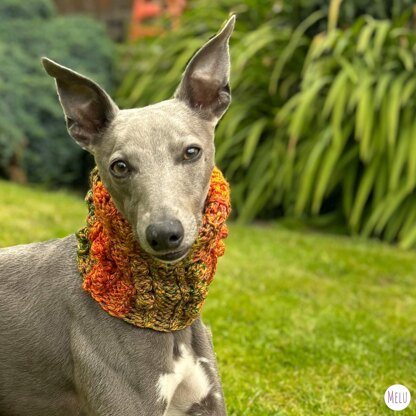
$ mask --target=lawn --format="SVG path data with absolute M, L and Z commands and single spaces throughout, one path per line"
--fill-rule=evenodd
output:
M 217 275 L 203 313 L 205 322 L 211 326 L 230 415 L 243 416 L 291 415 L 295 416 L 324 415 L 393 415 L 384 404 L 383 395 L 388 386 L 396 383 L 405 384 L 413 395 L 413 402 L 401 415 L 416 414 L 416 257 L 414 252 L 406 252 L 380 243 L 323 234 L 305 230 L 295 231 L 275 223 L 268 226 L 247 227 L 231 225 L 225 258 L 220 259 Z M 9 245 L 62 236 L 72 232 L 82 225 L 86 210 L 81 198 L 61 192 L 46 192 L 0 182 L 0 246 Z

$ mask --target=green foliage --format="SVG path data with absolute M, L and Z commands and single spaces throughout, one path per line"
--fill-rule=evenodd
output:
M 351 232 L 366 235 L 378 235 L 389 241 L 399 240 L 403 247 L 416 246 L 416 125 L 414 118 L 416 107 L 415 96 L 416 92 L 415 61 L 416 36 L 412 30 L 397 26 L 387 20 L 378 21 L 369 17 L 359 19 L 348 31 L 334 30 L 314 38 L 305 63 L 301 90 L 290 99 L 277 115 L 278 128 L 286 130 L 291 144 L 291 157 L 285 161 L 282 169 L 291 172 L 283 191 L 293 197 L 286 207 L 286 212 L 298 214 L 310 213 L 319 214 L 330 198 L 337 198 L 342 206 L 342 213 Z
M 7 0 L 0 5 L 0 53 L 4 58 L 0 67 L 0 94 L 2 98 L 0 105 L 0 170 L 6 173 L 12 158 L 18 153 L 22 153 L 22 157 L 18 162 L 30 181 L 54 184 L 73 184 L 85 176 L 85 164 L 81 155 L 82 151 L 67 134 L 62 111 L 58 102 L 53 80 L 46 75 L 40 63 L 40 57 L 45 55 L 63 64 L 93 77 L 108 87 L 111 83 L 112 45 L 101 24 L 89 18 L 80 16 L 64 17 L 56 17 L 51 1 L 39 0 L 31 2 L 23 2 Z
M 229 11 L 238 12 L 238 19 L 235 31 L 231 39 L 233 103 L 221 122 L 216 132 L 217 162 L 233 184 L 233 210 L 244 220 L 250 220 L 258 213 L 264 211 L 269 200 L 278 196 L 272 194 L 280 184 L 279 170 L 286 153 L 282 132 L 276 129 L 274 120 L 276 112 L 296 90 L 301 78 L 301 70 L 309 42 L 303 32 L 323 16 L 318 12 L 313 14 L 296 29 L 285 24 L 286 20 L 269 1 L 242 1 L 230 0 L 219 2 L 215 9 L 209 0 L 200 0 L 190 3 L 191 8 L 183 16 L 181 28 L 163 37 L 141 41 L 136 44 L 127 45 L 121 60 L 123 73 L 122 82 L 116 94 L 118 103 L 126 107 L 143 106 L 172 96 L 186 64 L 196 50 L 220 28 Z M 277 187 L 270 188 L 270 182 L 275 182 Z M 278 78 L 284 80 L 276 87 Z
M 394 20 L 400 17 L 406 11 L 410 10 L 416 3 L 412 0 L 339 0 L 295 0 L 293 1 L 283 0 L 285 13 L 289 18 L 293 25 L 296 25 L 301 21 L 305 19 L 312 13 L 318 10 L 329 16 L 331 13 L 331 6 L 337 10 L 339 26 L 343 28 L 352 25 L 358 17 L 366 15 L 371 16 L 376 19 L 389 19 Z M 327 21 L 323 20 L 316 23 L 307 32 L 312 35 L 327 29 Z
M 337 20 L 343 25 L 352 21 L 364 12 L 363 3 L 356 2 L 309 2 L 310 9 L 298 2 L 277 3 L 230 0 L 222 0 L 214 10 L 209 0 L 194 1 L 183 17 L 181 28 L 157 39 L 144 40 L 126 46 L 121 61 L 122 81 L 117 92 L 118 101 L 125 107 L 143 106 L 172 96 L 184 67 L 197 48 L 218 29 L 229 11 L 238 12 L 237 28 L 231 40 L 233 103 L 217 129 L 217 162 L 232 183 L 234 213 L 243 223 L 258 218 L 275 218 L 281 215 L 320 215 L 344 225 L 353 233 L 379 236 L 389 241 L 399 241 L 403 247 L 416 246 L 415 147 L 411 145 L 416 132 L 412 117 L 415 93 L 414 64 L 415 36 L 408 26 L 405 15 L 395 21 L 361 17 L 348 29 L 336 29 Z M 368 10 L 379 17 L 396 17 L 409 8 L 410 3 L 406 0 L 389 3 L 373 2 Z M 292 25 L 298 10 L 305 19 L 298 25 Z M 311 38 L 311 34 L 327 28 L 328 21 L 330 29 Z M 320 4 L 325 12 L 314 11 Z
M 376 242 L 290 230 L 281 226 L 263 227 L 245 227 L 231 224 L 224 257 L 219 260 L 218 270 L 203 310 L 203 321 L 211 327 L 229 414 L 235 416 L 331 416 L 393 415 L 382 400 L 385 389 L 399 380 L 413 392 L 416 388 L 416 361 L 412 359 L 415 350 L 416 298 L 414 254 Z M 86 207 L 81 198 L 59 192 L 47 192 L 0 181 L 0 247 L 43 239 L 62 237 L 80 228 L 85 221 Z
M 0 4 L 0 12 L 1 20 L 16 19 L 25 19 L 29 21 L 35 18 L 41 18 L 46 19 L 50 18 L 55 15 L 55 10 L 51 1 L 47 0 L 24 1 L 8 0 L 2 0 Z

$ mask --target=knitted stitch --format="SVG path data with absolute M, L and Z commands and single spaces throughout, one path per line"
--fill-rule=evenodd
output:
M 86 199 L 89 209 L 86 226 L 76 234 L 78 241 L 78 265 L 83 281 L 83 287 L 109 314 L 139 327 L 167 332 L 182 329 L 190 325 L 199 315 L 215 273 L 217 260 L 224 252 L 224 241 L 228 233 L 225 222 L 230 212 L 229 186 L 218 167 L 213 170 L 202 222 L 197 238 L 188 255 L 182 260 L 174 264 L 167 264 L 159 261 L 148 254 L 142 249 L 134 236 L 131 226 L 116 208 L 99 175 L 96 167 L 91 174 L 91 189 L 87 194 Z

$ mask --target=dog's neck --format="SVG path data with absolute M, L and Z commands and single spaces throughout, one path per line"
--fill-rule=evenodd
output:
M 188 255 L 182 260 L 174 264 L 168 264 L 158 261 L 141 249 L 133 233 L 130 225 L 116 209 L 109 193 L 104 186 L 95 167 L 91 175 L 91 188 L 86 197 L 89 209 L 86 226 L 77 233 L 78 245 L 78 266 L 83 279 L 83 287 L 109 314 L 122 319 L 136 326 L 167 332 L 182 329 L 192 324 L 199 315 L 216 270 L 217 257 L 222 256 L 224 251 L 224 241 L 228 232 L 225 222 L 230 212 L 229 187 L 218 168 L 213 170 L 202 222 L 197 238 Z

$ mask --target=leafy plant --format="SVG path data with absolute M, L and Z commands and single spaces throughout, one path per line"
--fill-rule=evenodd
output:
M 38 0 L 31 2 L 23 2 L 8 0 L 0 4 L 0 52 L 3 58 L 0 69 L 0 170 L 4 176 L 11 176 L 11 166 L 25 173 L 30 181 L 51 184 L 63 184 L 72 185 L 80 182 L 85 176 L 86 163 L 82 151 L 69 137 L 66 130 L 62 112 L 57 99 L 53 81 L 43 71 L 40 61 L 41 55 L 47 55 L 63 64 L 92 76 L 109 87 L 111 82 L 112 44 L 106 35 L 103 26 L 90 18 L 80 16 L 64 17 L 56 16 L 51 0 Z
M 208 0 L 191 1 L 191 8 L 184 14 L 180 29 L 169 33 L 166 37 L 144 40 L 126 46 L 122 53 L 121 66 L 122 80 L 116 94 L 117 101 L 124 107 L 142 106 L 172 97 L 187 62 L 199 47 L 218 30 L 229 12 L 239 12 L 236 28 L 231 40 L 233 103 L 216 131 L 217 151 L 216 160 L 233 184 L 233 211 L 243 220 L 250 220 L 261 212 L 275 215 L 277 211 L 268 212 L 266 206 L 271 198 L 275 198 L 270 183 L 280 184 L 282 176 L 279 171 L 286 154 L 283 132 L 276 129 L 274 120 L 276 112 L 297 89 L 300 82 L 302 66 L 310 41 L 304 35 L 305 29 L 324 16 L 318 12 L 313 14 L 298 27 L 294 28 L 286 24 L 287 19 L 270 1 L 238 0 L 223 0 L 214 9 Z M 275 86 L 278 77 L 284 81 Z
M 399 240 L 403 247 L 416 246 L 415 149 L 412 145 L 414 124 L 411 118 L 415 85 L 413 73 L 415 38 L 405 18 L 392 21 L 361 17 L 348 29 L 337 29 L 337 21 L 347 22 L 362 11 L 359 4 L 348 14 L 341 1 L 326 2 L 328 15 L 318 10 L 310 14 L 298 25 L 293 24 L 294 8 L 299 2 L 284 2 L 222 0 L 214 10 L 207 0 L 194 1 L 183 17 L 182 26 L 165 37 L 150 39 L 127 45 L 122 52 L 120 71 L 122 80 L 116 94 L 119 102 L 126 107 L 146 105 L 172 96 L 184 67 L 196 49 L 218 28 L 229 11 L 239 12 L 236 30 L 231 40 L 233 103 L 217 129 L 217 162 L 231 181 L 234 213 L 242 223 L 258 218 L 275 218 L 282 215 L 295 216 L 309 215 L 332 219 L 347 226 L 350 232 L 379 236 L 389 241 Z M 387 16 L 397 16 L 410 5 L 407 1 L 383 8 Z
M 413 31 L 386 20 L 377 21 L 370 17 L 361 18 L 349 29 L 345 31 L 335 29 L 314 39 L 305 62 L 303 78 L 300 91 L 291 98 L 277 114 L 278 127 L 288 132 L 290 155 L 281 168 L 290 173 L 284 191 L 294 198 L 286 206 L 286 212 L 297 214 L 311 213 L 316 215 L 325 210 L 329 200 L 335 198 L 339 200 L 343 215 L 351 232 L 360 233 L 366 236 L 377 235 L 389 241 L 399 240 L 403 248 L 416 245 L 416 124 L 414 120 L 416 87 L 415 66 L 416 35 Z
M 52 18 L 55 14 L 55 10 L 52 2 L 48 0 L 38 0 L 27 2 L 21 2 L 14 0 L 2 0 L 0 4 L 0 15 L 2 20 L 11 19 L 33 19 L 34 17 L 42 19 L 47 19 Z
M 387 20 L 395 20 L 401 17 L 404 12 L 412 9 L 415 5 L 414 0 L 334 0 L 299 0 L 289 1 L 283 0 L 285 14 L 286 14 L 294 26 L 301 21 L 307 18 L 309 15 L 318 10 L 329 16 L 335 12 L 337 16 L 336 20 L 341 28 L 349 27 L 361 16 L 371 16 L 376 19 Z M 313 35 L 325 31 L 329 28 L 326 20 L 322 20 L 308 28 L 308 34 Z

